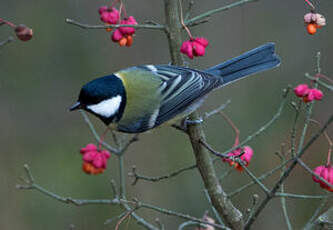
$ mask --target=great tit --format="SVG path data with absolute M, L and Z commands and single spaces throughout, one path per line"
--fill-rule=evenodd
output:
M 132 67 L 121 70 L 110 75 L 93 80 L 84 85 L 81 90 L 77 102 L 69 110 L 83 109 L 93 114 L 99 118 L 107 125 L 119 131 L 129 133 L 140 133 L 156 127 L 166 122 L 184 118 L 197 109 L 202 103 L 206 95 L 214 89 L 224 86 L 249 75 L 276 67 L 280 64 L 280 59 L 275 53 L 275 43 L 267 43 L 230 60 L 205 70 L 198 70 L 190 68 L 171 65 L 145 65 Z

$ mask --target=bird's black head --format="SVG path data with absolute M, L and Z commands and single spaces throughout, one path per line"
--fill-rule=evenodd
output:
M 80 92 L 78 100 L 70 109 L 72 111 L 78 109 L 83 109 L 90 112 L 98 117 L 108 126 L 112 121 L 119 121 L 124 111 L 126 103 L 126 94 L 124 86 L 122 80 L 113 74 L 108 76 L 102 77 L 89 82 L 83 86 Z

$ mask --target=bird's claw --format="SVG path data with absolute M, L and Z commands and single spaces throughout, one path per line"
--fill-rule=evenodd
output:
M 196 120 L 193 120 L 185 119 L 185 125 L 194 125 L 199 124 L 203 122 L 203 120 L 204 119 L 200 118 Z

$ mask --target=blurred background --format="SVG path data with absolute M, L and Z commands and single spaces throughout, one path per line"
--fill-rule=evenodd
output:
M 0 141 L 1 149 L 0 172 L 0 229 L 58 229 L 68 229 L 72 223 L 79 229 L 113 229 L 112 225 L 103 225 L 105 220 L 121 213 L 118 207 L 98 206 L 75 207 L 55 201 L 35 191 L 22 191 L 14 188 L 20 182 L 19 177 L 24 175 L 23 164 L 28 163 L 37 183 L 60 195 L 81 199 L 112 198 L 110 178 L 118 179 L 117 157 L 112 157 L 107 170 L 103 175 L 91 176 L 82 173 L 79 149 L 94 140 L 79 112 L 71 113 L 67 109 L 76 99 L 82 85 L 97 77 L 109 74 L 124 67 L 143 64 L 170 63 L 167 41 L 163 32 L 147 30 L 137 30 L 132 48 L 122 48 L 110 40 L 110 34 L 103 30 L 86 30 L 64 23 L 67 17 L 87 24 L 100 24 L 97 8 L 111 2 L 107 1 L 71 0 L 67 1 L 17 0 L 0 1 L 1 17 L 18 24 L 23 23 L 31 27 L 34 32 L 33 40 L 26 42 L 16 41 L 0 48 L 0 118 L 1 124 Z M 266 42 L 275 42 L 283 63 L 279 68 L 251 77 L 212 93 L 199 112 L 209 111 L 231 99 L 231 103 L 225 111 L 241 131 L 241 140 L 257 130 L 275 114 L 280 103 L 282 89 L 289 84 L 294 85 L 305 82 L 304 73 L 314 74 L 317 50 L 322 52 L 322 73 L 333 76 L 332 32 L 329 12 L 333 11 L 333 2 L 325 0 L 315 2 L 318 12 L 327 17 L 328 25 L 313 36 L 307 35 L 302 16 L 310 10 L 303 1 L 277 1 L 269 0 L 252 3 L 212 16 L 209 23 L 192 28 L 192 35 L 206 37 L 210 42 L 205 56 L 194 60 L 186 59 L 193 68 L 205 68 L 219 63 Z M 194 158 L 188 138 L 177 130 L 166 127 L 141 135 L 140 141 L 131 146 L 125 156 L 125 163 L 127 172 L 135 164 L 139 173 L 150 176 L 158 176 L 194 163 Z M 131 178 L 128 179 L 127 188 L 131 197 L 166 208 L 200 217 L 210 206 L 204 194 L 202 180 L 197 170 L 192 170 L 172 179 L 155 183 L 141 181 L 135 186 L 131 186 Z M 274 153 L 280 149 L 281 143 L 289 144 L 291 127 L 294 117 L 294 112 L 289 103 L 280 120 L 248 145 L 255 149 L 250 168 L 257 176 L 279 164 L 279 160 Z M 203 124 L 209 142 L 216 150 L 225 151 L 233 145 L 235 136 L 233 130 L 221 116 L 215 116 Z M 145 1 L 126 0 L 125 4 L 128 14 L 135 16 L 139 23 L 148 20 L 164 23 L 164 1 L 149 0 Z M 286 182 L 286 190 L 291 193 L 326 194 L 302 168 L 298 167 Z M 279 199 L 275 199 L 263 210 L 253 229 L 286 229 Z M 298 229 L 305 224 L 319 204 L 318 200 L 289 200 L 287 204 L 293 226 Z M 324 137 L 320 137 L 303 158 L 311 168 L 324 164 L 326 160 L 328 145 Z M 315 105 L 314 119 L 324 123 L 332 112 L 332 96 L 324 90 L 324 100 Z M 247 174 L 234 171 L 222 181 L 225 191 L 230 192 L 249 181 Z M 144 210 L 137 212 L 151 220 L 157 217 L 170 229 L 175 229 L 183 220 Z M 208 0 L 194 3 L 193 16 L 227 4 L 233 1 Z M 253 192 L 265 196 L 254 186 L 234 198 L 236 206 L 244 211 L 251 205 Z M 9 27 L 2 25 L 0 36 L 3 41 L 13 33 Z M 222 175 L 230 167 L 222 161 L 217 167 L 218 174 Z M 100 134 L 105 129 L 99 120 L 91 118 Z M 141 229 L 132 218 L 128 229 Z M 311 124 L 308 137 L 318 129 L 317 125 Z M 278 174 L 267 180 L 267 185 L 272 185 Z M 333 137 L 333 131 L 331 126 L 327 132 Z M 291 100 L 297 99 L 291 94 Z

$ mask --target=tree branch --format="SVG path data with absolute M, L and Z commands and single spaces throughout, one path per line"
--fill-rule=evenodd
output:
M 232 203 L 227 196 L 219 182 L 210 154 L 206 148 L 200 143 L 200 139 L 205 142 L 205 136 L 201 124 L 197 124 L 195 125 L 189 125 L 188 129 L 188 133 L 192 146 L 196 160 L 196 163 L 213 205 L 226 224 L 236 230 L 243 228 L 243 218 L 242 214 L 238 209 L 234 207 Z M 182 29 L 179 12 L 179 0 L 164 0 L 165 4 L 165 13 L 167 30 L 166 31 L 168 40 L 171 59 L 172 64 L 180 66 L 184 64 L 183 58 L 179 51 L 182 41 Z M 194 112 L 188 117 L 192 120 L 195 120 L 199 119 L 198 113 Z M 188 22 L 193 22 L 200 19 L 193 19 Z
M 297 164 L 298 163 L 297 158 L 300 158 L 305 152 L 318 138 L 327 128 L 329 125 L 333 120 L 333 115 L 331 115 L 331 116 L 326 122 L 322 128 L 314 135 L 312 137 L 305 145 L 304 147 L 299 150 L 296 159 L 294 159 L 292 163 L 286 170 L 277 182 L 273 188 L 270 193 L 261 203 L 254 214 L 250 217 L 245 226 L 245 229 L 250 229 L 250 227 L 255 220 L 256 218 L 267 204 L 269 200 L 271 200 L 274 196 L 274 195 L 280 187 L 281 183 L 289 176 L 291 172 Z M 307 120 L 309 120 L 312 109 L 311 105 L 308 110 Z M 307 125 L 303 128 L 306 129 Z M 303 134 L 305 135 L 304 131 Z
M 142 225 L 149 229 L 155 230 L 159 230 L 159 229 L 145 221 L 145 220 L 134 213 L 133 207 L 128 206 L 130 204 L 134 205 L 135 209 L 144 208 L 156 211 L 167 215 L 179 217 L 186 220 L 195 221 L 195 222 L 210 225 L 215 227 L 219 229 L 229 229 L 221 225 L 210 223 L 204 220 L 185 214 L 158 207 L 153 205 L 141 202 L 137 200 L 131 201 L 122 198 L 118 199 L 115 193 L 113 199 L 108 199 L 86 200 L 74 199 L 70 197 L 64 197 L 50 191 L 35 183 L 35 181 L 28 165 L 24 165 L 25 172 L 27 177 L 24 181 L 27 185 L 17 185 L 17 188 L 22 190 L 27 189 L 32 189 L 38 191 L 42 194 L 47 196 L 51 198 L 66 204 L 72 204 L 77 206 L 92 205 L 99 205 L 103 204 L 108 205 L 120 205 L 124 208 Z M 124 215 L 120 215 L 120 219 L 121 217 Z

